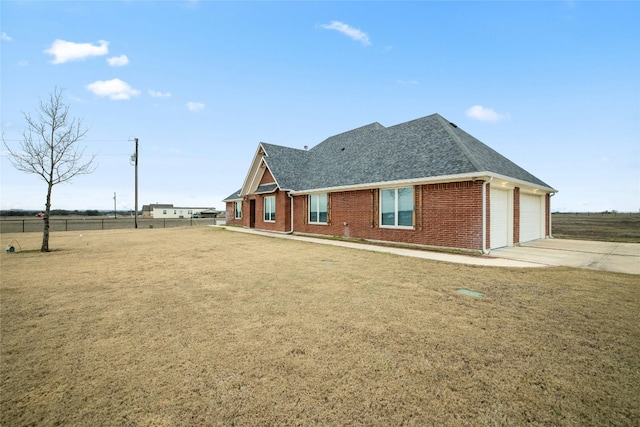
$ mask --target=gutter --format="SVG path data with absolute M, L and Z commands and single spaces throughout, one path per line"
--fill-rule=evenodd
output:
M 493 179 L 492 175 L 488 180 L 484 180 L 482 187 L 482 253 L 486 255 L 490 253 L 490 248 L 488 251 L 486 248 L 486 223 L 487 217 L 486 194 L 486 188 L 487 184 L 491 183 Z
M 470 181 L 478 180 L 480 176 L 485 178 L 492 177 L 499 181 L 506 181 L 522 189 L 537 189 L 546 193 L 557 192 L 554 188 L 517 179 L 485 170 L 481 171 L 452 175 L 445 175 L 426 178 L 419 178 L 390 181 L 373 182 L 358 184 L 343 185 L 330 187 L 314 188 L 294 190 L 289 190 L 295 195 L 301 195 L 315 193 L 349 191 L 364 190 L 374 188 L 386 188 L 402 186 L 423 185 L 449 182 Z

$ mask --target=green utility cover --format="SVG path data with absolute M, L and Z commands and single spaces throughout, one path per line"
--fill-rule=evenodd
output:
M 484 294 L 479 292 L 473 291 L 467 289 L 461 288 L 462 289 L 458 289 L 457 292 L 468 296 L 477 297 L 483 297 L 484 295 Z

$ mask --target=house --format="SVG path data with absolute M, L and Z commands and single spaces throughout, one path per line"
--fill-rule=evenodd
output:
M 143 205 L 141 213 L 141 216 L 145 218 L 152 218 L 155 209 L 172 209 L 174 205 L 170 204 L 151 204 L 147 205 Z
M 485 253 L 491 250 L 551 236 L 550 199 L 556 190 L 439 115 L 435 114 L 389 127 L 375 123 L 330 137 L 311 149 L 297 149 L 260 142 L 241 189 L 225 199 L 227 224 L 278 232 L 337 236 L 481 251 Z
M 142 212 L 142 217 L 155 218 L 177 219 L 184 218 L 198 218 L 202 212 L 207 214 L 200 217 L 212 217 L 211 214 L 217 212 L 215 208 L 197 207 L 176 207 L 172 204 L 151 204 L 149 205 L 143 205 Z

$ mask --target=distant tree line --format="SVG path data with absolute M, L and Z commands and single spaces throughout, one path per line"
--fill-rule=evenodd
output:
M 53 209 L 49 212 L 51 216 L 111 216 L 115 213 L 112 211 L 86 210 L 75 210 Z M 0 216 L 7 217 L 16 217 L 35 216 L 44 211 L 32 210 L 0 210 Z M 127 211 L 117 211 L 117 216 L 131 216 L 133 212 L 129 210 Z

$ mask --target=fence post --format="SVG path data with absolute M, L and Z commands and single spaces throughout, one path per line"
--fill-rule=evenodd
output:
M 68 219 L 65 219 L 65 231 L 68 231 Z

